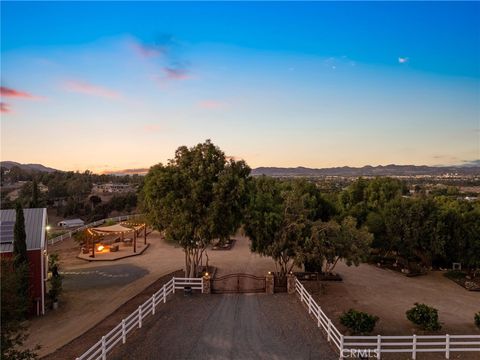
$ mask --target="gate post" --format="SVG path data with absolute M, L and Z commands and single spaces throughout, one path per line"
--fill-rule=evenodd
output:
M 290 273 L 288 274 L 287 275 L 287 293 L 290 294 L 295 294 L 296 288 L 295 275 L 294 275 Z
M 211 282 L 209 273 L 205 273 L 204 277 L 203 275 L 202 288 L 202 293 L 205 294 L 210 294 L 211 292 Z
M 266 283 L 266 289 L 265 287 L 266 293 L 267 294 L 274 294 L 274 276 L 272 272 L 268 272 L 265 279 Z

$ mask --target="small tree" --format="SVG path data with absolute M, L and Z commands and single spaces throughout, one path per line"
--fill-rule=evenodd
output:
M 62 278 L 59 272 L 59 268 L 58 261 L 59 259 L 58 254 L 51 254 L 49 257 L 49 270 L 52 274 L 50 281 L 50 289 L 48 295 L 52 302 L 57 302 L 60 294 L 62 290 Z
M 440 330 L 441 326 L 438 319 L 438 310 L 425 304 L 414 303 L 416 305 L 406 312 L 407 319 L 424 330 L 435 331 Z
M 36 359 L 35 349 L 33 350 L 23 348 L 23 344 L 28 335 L 26 327 L 23 323 L 29 303 L 21 295 L 25 273 L 28 273 L 28 263 L 14 265 L 13 260 L 7 259 L 2 259 L 0 268 L 1 270 L 0 292 L 1 298 L 1 342 L 0 346 L 1 354 L 1 359 L 9 360 L 32 359 Z
M 315 223 L 312 228 L 311 234 L 306 240 L 304 245 L 299 251 L 298 263 L 312 264 L 314 261 L 318 264 L 324 264 L 323 272 L 331 274 L 339 260 L 343 259 L 348 266 L 354 265 L 358 266 L 368 255 L 373 236 L 369 233 L 365 227 L 358 229 L 356 226 L 356 220 L 351 217 L 346 217 L 340 224 L 333 220 L 326 222 L 319 221 Z
M 95 207 L 99 204 L 102 203 L 102 199 L 98 196 L 97 195 L 93 195 L 91 196 L 90 196 L 89 200 L 91 203 L 93 207 Z
M 353 309 L 348 310 L 350 311 L 345 312 L 340 316 L 340 320 L 341 324 L 348 328 L 354 335 L 360 335 L 367 334 L 372 332 L 376 324 L 379 319 L 377 316 L 371 315 L 367 313 L 358 311 Z

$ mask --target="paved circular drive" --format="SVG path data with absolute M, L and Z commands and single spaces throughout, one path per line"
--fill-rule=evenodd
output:
M 142 328 L 137 330 L 127 338 L 127 343 L 114 350 L 109 358 L 114 359 L 283 359 L 337 359 L 338 357 L 331 349 L 313 320 L 295 297 L 287 294 L 263 295 L 206 295 L 196 294 L 186 297 L 178 293 L 166 303 L 159 306 L 159 313 L 145 323 Z

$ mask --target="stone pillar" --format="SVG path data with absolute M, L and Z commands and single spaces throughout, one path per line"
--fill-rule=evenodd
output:
M 287 293 L 290 294 L 294 294 L 296 289 L 296 285 L 295 287 L 296 281 L 296 277 L 292 274 L 288 274 L 287 277 Z
M 211 292 L 211 281 L 210 276 L 208 273 L 203 276 L 203 286 L 202 293 L 205 294 L 210 294 Z
M 274 294 L 274 277 L 273 273 L 269 272 L 266 276 L 266 294 Z

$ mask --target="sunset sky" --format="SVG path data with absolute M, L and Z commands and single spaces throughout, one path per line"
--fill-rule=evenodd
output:
M 64 170 L 90 170 L 97 172 L 146 167 L 173 157 L 175 149 L 181 145 L 192 146 L 209 138 L 229 155 L 245 159 L 250 166 L 295 166 L 318 167 L 399 164 L 435 165 L 460 164 L 480 158 L 480 3 L 235 3 L 32 2 L 1 2 L 1 159 L 27 163 L 38 163 Z

